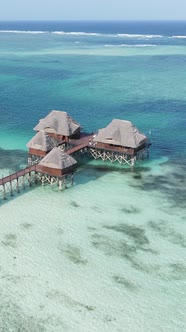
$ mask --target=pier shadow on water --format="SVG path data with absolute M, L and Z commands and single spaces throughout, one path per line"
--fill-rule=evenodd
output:
M 79 156 L 74 158 L 78 161 L 78 167 L 76 176 L 78 179 L 77 184 L 85 184 L 88 182 L 96 180 L 105 175 L 112 172 L 117 172 L 117 173 L 122 175 L 126 174 L 130 174 L 137 178 L 142 178 L 141 173 L 145 173 L 150 171 L 151 169 L 149 166 L 145 165 L 145 162 L 140 163 L 136 164 L 134 168 L 132 169 L 129 165 L 119 164 L 118 162 L 112 163 L 109 161 L 95 160 L 91 157 L 84 155 L 83 157 Z M 81 173 L 85 175 L 84 177 L 78 178 L 78 172 L 81 174 Z
M 117 172 L 121 174 L 133 174 L 133 176 L 137 178 L 141 178 L 141 172 L 146 172 L 150 170 L 150 168 L 146 166 L 138 166 L 132 170 L 128 165 L 112 164 L 109 161 L 105 162 L 98 160 L 94 160 L 90 158 L 86 155 L 74 156 L 78 162 L 78 167 L 74 175 L 74 186 L 86 185 L 86 183 L 99 180 L 101 177 L 111 172 Z M 11 170 L 10 173 L 11 174 L 18 171 L 27 165 L 27 152 L 20 150 L 5 150 L 0 147 L 0 170 L 7 169 Z M 25 190 L 21 184 L 18 192 L 17 192 L 14 184 L 13 196 L 9 193 L 7 194 L 7 198 L 3 200 L 3 194 L 1 189 L 0 205 L 4 204 L 17 197 L 24 194 L 28 190 L 30 191 L 42 185 L 39 181 L 36 185 L 33 181 L 31 187 L 27 182 Z M 66 189 L 73 189 L 70 183 L 70 176 L 66 183 Z M 53 191 L 61 193 L 61 191 L 57 188 L 57 184 L 53 187 Z M 50 187 L 50 185 L 46 183 L 46 187 Z M 64 194 L 64 187 L 62 191 Z M 5 176 L 9 174 L 4 174 Z M 2 176 L 1 172 L 0 176 Z

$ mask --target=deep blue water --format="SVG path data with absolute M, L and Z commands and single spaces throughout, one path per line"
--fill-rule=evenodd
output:
M 129 119 L 146 134 L 150 134 L 150 138 L 153 143 L 151 157 L 155 158 L 163 156 L 176 160 L 185 158 L 185 119 L 186 97 L 185 91 L 186 81 L 186 22 L 149 22 L 132 22 L 128 21 L 122 22 L 81 22 L 59 21 L 25 22 L 0 22 L 0 43 L 1 47 L 0 56 L 0 126 L 8 134 L 13 132 L 17 135 L 21 134 L 20 142 L 16 148 L 24 149 L 27 141 L 33 134 L 32 129 L 40 118 L 44 117 L 51 109 L 65 110 L 80 122 L 86 131 L 93 131 L 108 124 L 114 118 Z M 3 136 L 0 141 L 0 145 L 3 149 Z
M 88 32 L 92 33 L 93 32 L 109 34 L 118 33 L 141 34 L 160 34 L 168 36 L 177 35 L 186 35 L 186 21 L 28 21 L 0 21 L 0 30 L 4 30 L 39 31 L 61 31 L 70 32 L 74 31 L 78 32 L 81 31 Z

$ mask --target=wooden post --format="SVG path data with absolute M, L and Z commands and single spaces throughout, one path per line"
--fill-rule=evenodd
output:
M 59 190 L 62 190 L 62 183 L 63 179 L 60 178 L 59 181 Z
M 72 172 L 71 177 L 71 186 L 73 186 L 74 182 L 74 174 Z
M 32 186 L 31 179 L 31 172 L 29 172 L 28 180 L 30 188 Z
M 50 181 L 51 187 L 53 187 L 53 178 L 52 176 Z
M 4 182 L 3 184 L 3 195 L 4 201 L 6 198 L 6 190 Z
M 35 184 L 39 183 L 38 182 L 38 176 L 36 170 L 35 172 Z
M 64 186 L 65 190 L 67 187 L 66 182 L 67 184 L 67 180 L 68 176 L 67 173 L 64 177 Z
M 41 178 L 42 186 L 44 186 L 44 176 L 43 174 Z
M 13 196 L 13 192 L 12 183 L 11 176 L 10 179 L 10 192 L 11 196 Z
M 25 191 L 25 175 L 23 175 L 23 188 Z
M 17 176 L 16 181 L 16 188 L 18 194 L 19 192 L 19 181 Z

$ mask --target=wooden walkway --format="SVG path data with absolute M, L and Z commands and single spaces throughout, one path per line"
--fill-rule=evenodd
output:
M 18 177 L 25 176 L 27 174 L 31 173 L 32 171 L 36 171 L 37 173 L 37 165 L 35 165 L 27 167 L 24 169 L 9 175 L 1 179 L 0 180 L 0 185 L 3 185 L 14 180 L 20 178 Z
M 2 198 L 6 199 L 8 195 L 13 196 L 15 192 L 19 193 L 21 189 L 25 189 L 27 186 L 31 187 L 33 183 L 37 184 L 38 180 L 37 165 L 34 165 L 27 167 L 24 169 L 4 177 L 5 178 L 0 179 L 0 198 Z

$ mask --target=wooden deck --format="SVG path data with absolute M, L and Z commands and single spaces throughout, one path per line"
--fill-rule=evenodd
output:
M 91 142 L 93 138 L 93 134 L 85 136 L 84 136 L 79 139 L 75 140 L 70 140 L 69 143 L 69 147 L 65 152 L 68 154 L 72 154 L 90 145 Z

